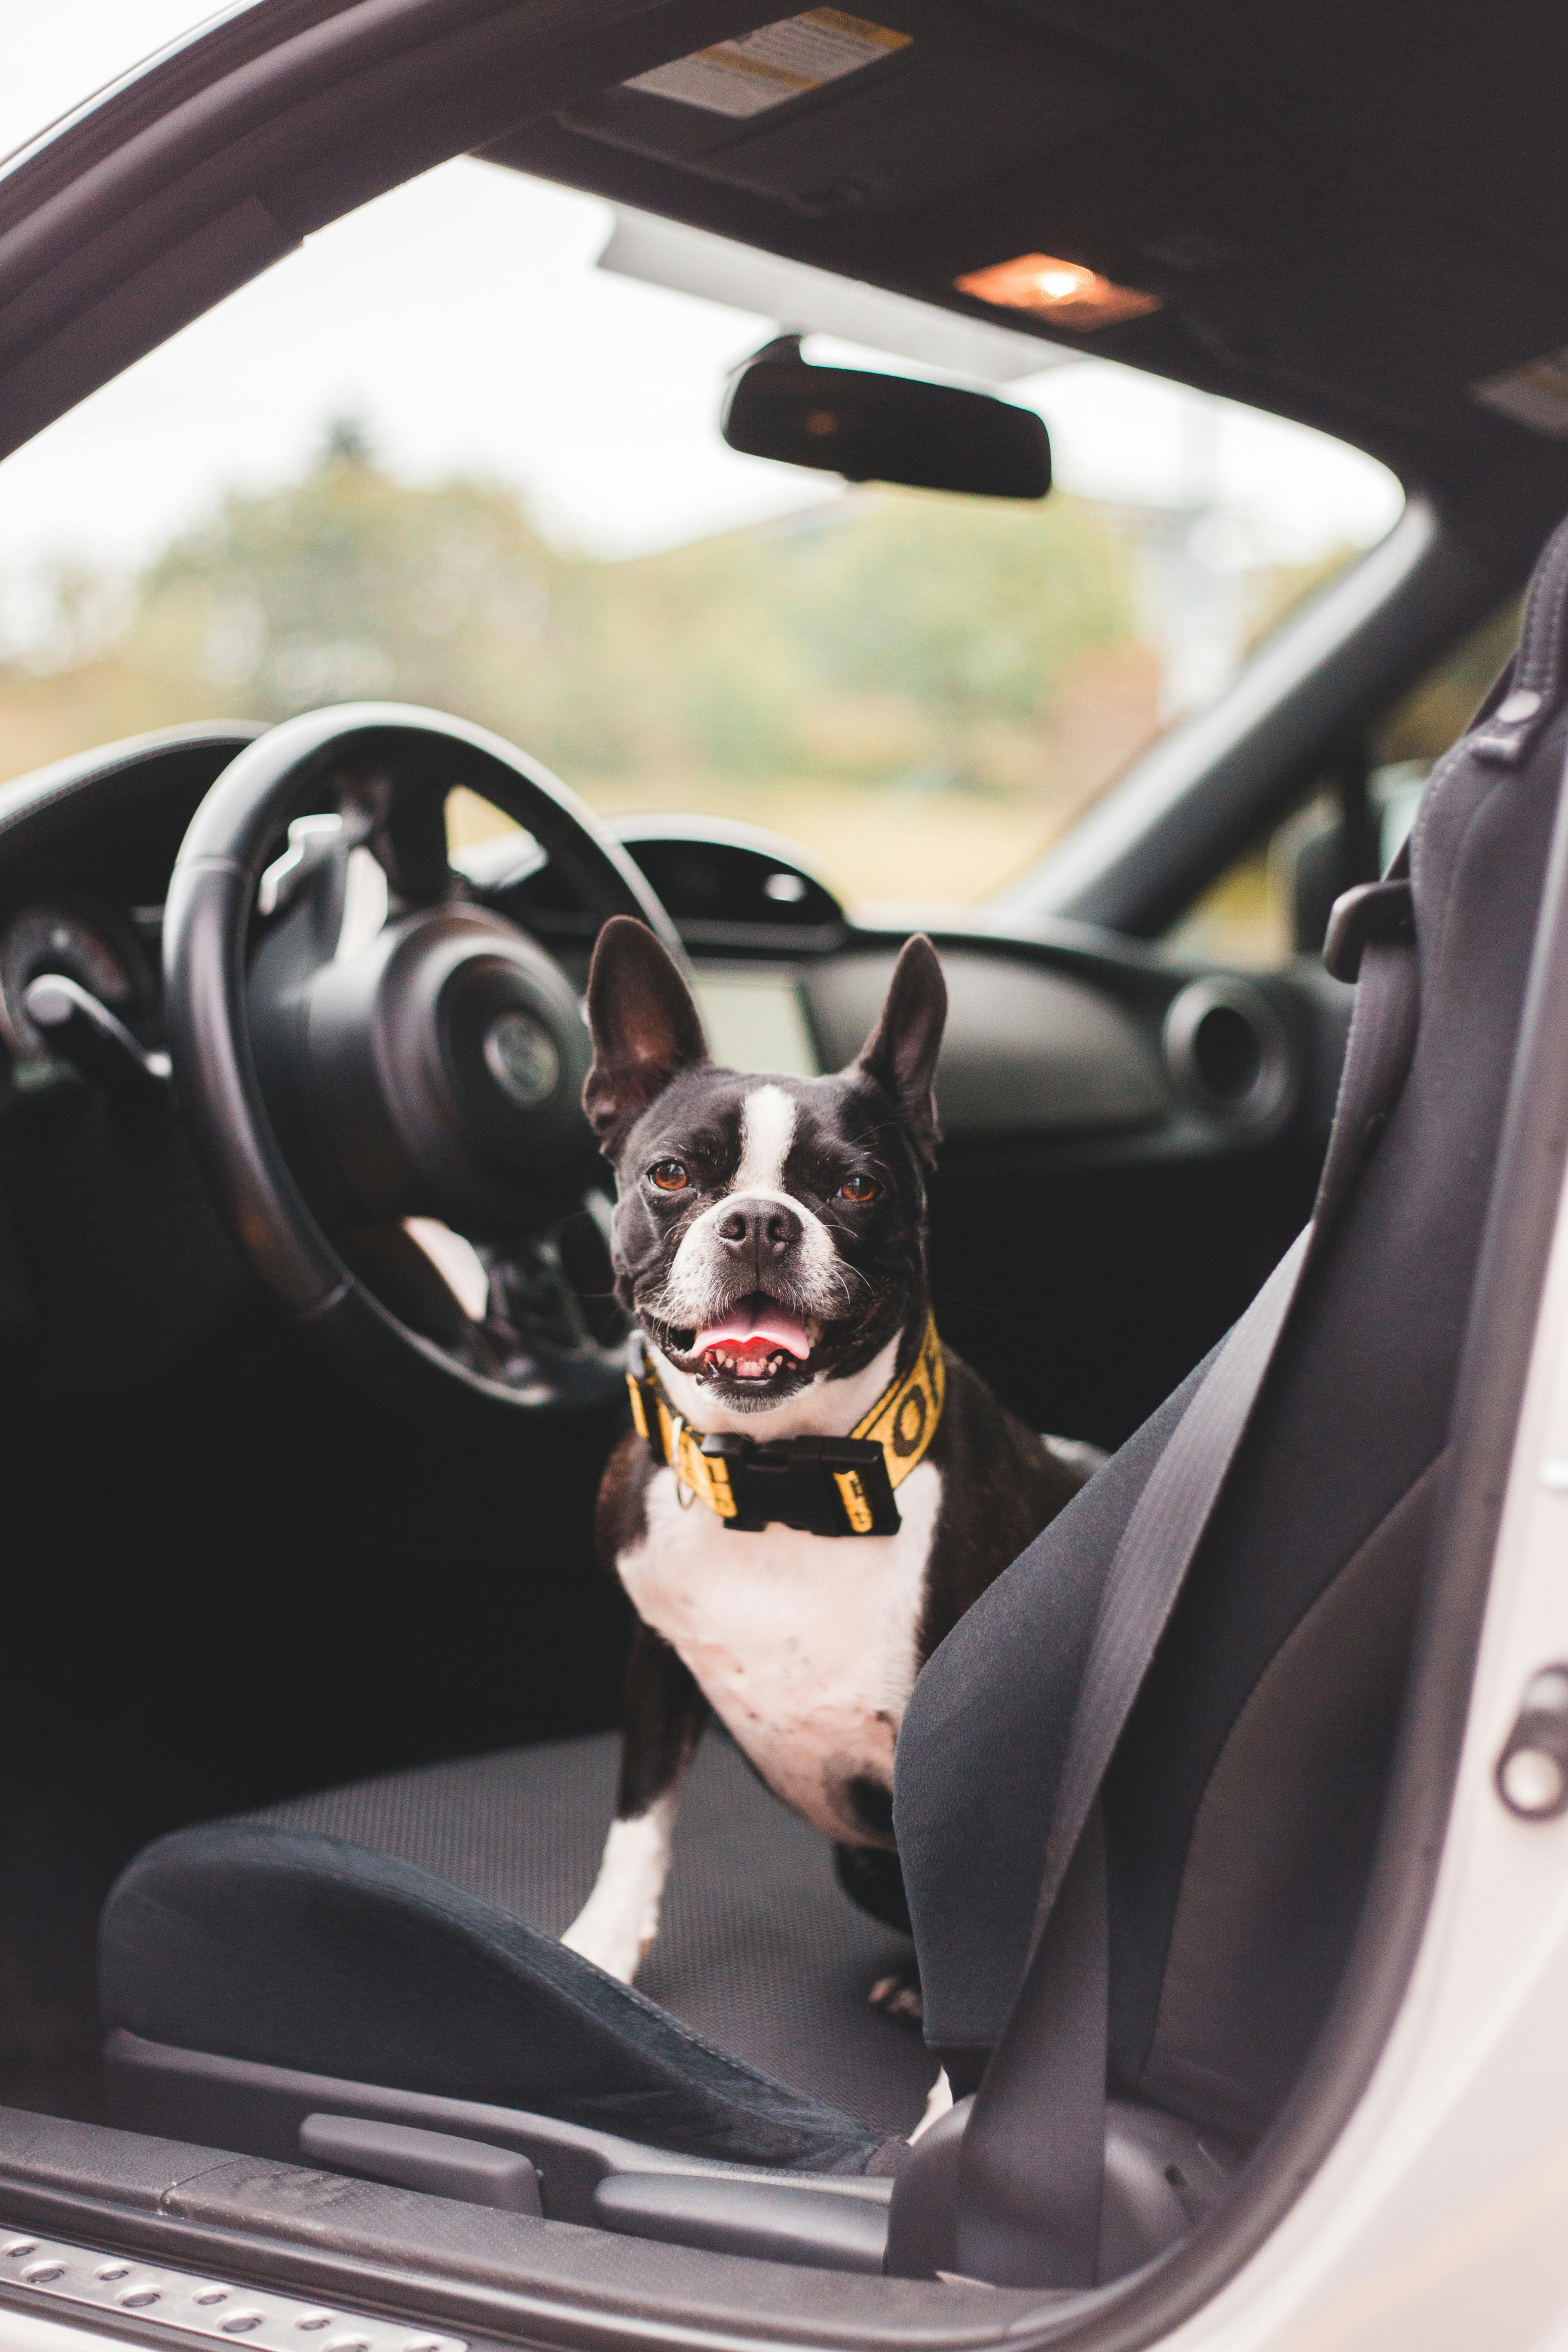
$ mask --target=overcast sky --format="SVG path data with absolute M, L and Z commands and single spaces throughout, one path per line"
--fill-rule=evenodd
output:
M 727 452 L 714 423 L 724 373 L 774 322 L 595 269 L 612 216 L 595 199 L 458 161 L 338 223 L 0 466 L 0 572 L 13 574 L 58 553 L 115 565 L 138 562 L 231 483 L 267 484 L 299 466 L 334 412 L 363 415 L 385 462 L 412 479 L 476 470 L 518 486 L 554 536 L 608 553 L 634 551 L 756 520 L 834 493 L 828 481 Z M 1293 426 L 1182 393 L 1105 362 L 1083 361 L 1008 384 L 1008 396 L 1037 405 L 1051 424 L 1060 484 L 1093 496 L 1164 503 L 1217 500 L 1240 519 L 1236 545 L 1293 558 L 1345 539 L 1370 543 L 1398 512 L 1397 486 L 1372 461 Z M 184 0 L 0 0 L 0 152 L 5 152 L 202 16 Z

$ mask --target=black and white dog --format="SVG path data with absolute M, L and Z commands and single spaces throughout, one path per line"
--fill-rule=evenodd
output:
M 928 940 L 913 938 L 900 953 L 879 1021 L 855 1063 L 817 1080 L 743 1075 L 708 1060 L 698 1010 L 676 966 L 648 929 L 624 917 L 605 924 L 595 955 L 587 999 L 595 1056 L 584 1096 L 590 1120 L 618 1176 L 613 1244 L 619 1297 L 640 1328 L 633 1431 L 611 1456 L 599 1498 L 598 1541 L 637 1611 L 616 1812 L 594 1891 L 563 1940 L 626 1982 L 655 1939 L 680 1785 L 711 1708 L 776 1795 L 836 1843 L 843 1883 L 875 1914 L 897 1920 L 901 1902 L 891 1821 L 892 1758 L 901 1717 L 920 1666 L 981 1591 L 1079 1489 L 1096 1456 L 1029 1433 L 936 1338 L 926 1286 L 925 1182 L 939 1138 L 931 1085 L 947 1006 L 941 965 Z

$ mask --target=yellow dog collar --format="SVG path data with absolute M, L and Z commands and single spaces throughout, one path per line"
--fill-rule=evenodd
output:
M 689 1428 L 666 1398 L 639 1334 L 634 1340 L 634 1361 L 626 1375 L 635 1425 L 658 1462 L 674 1469 L 684 1499 L 697 1498 L 736 1531 L 757 1532 L 776 1523 L 830 1537 L 896 1534 L 901 1523 L 892 1494 L 929 1451 L 945 1399 L 945 1365 L 933 1318 L 930 1314 L 912 1367 L 888 1387 L 847 1437 L 811 1436 L 763 1442 L 735 1433 L 700 1433 Z

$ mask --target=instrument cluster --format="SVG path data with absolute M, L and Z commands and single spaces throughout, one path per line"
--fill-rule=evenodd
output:
M 15 1063 L 24 1066 L 48 1062 L 48 1048 L 26 1010 L 25 996 L 29 984 L 43 974 L 58 974 L 76 982 L 136 1034 L 143 1032 L 156 1004 L 151 964 L 132 924 L 109 909 L 83 898 L 63 896 L 17 910 L 0 922 L 0 1034 Z

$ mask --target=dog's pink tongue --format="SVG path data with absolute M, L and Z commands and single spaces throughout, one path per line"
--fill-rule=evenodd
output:
M 721 1346 L 737 1352 L 751 1347 L 767 1350 L 782 1348 L 804 1361 L 810 1356 L 810 1344 L 803 1323 L 769 1299 L 745 1300 L 719 1321 L 697 1332 L 691 1351 L 697 1355 Z

